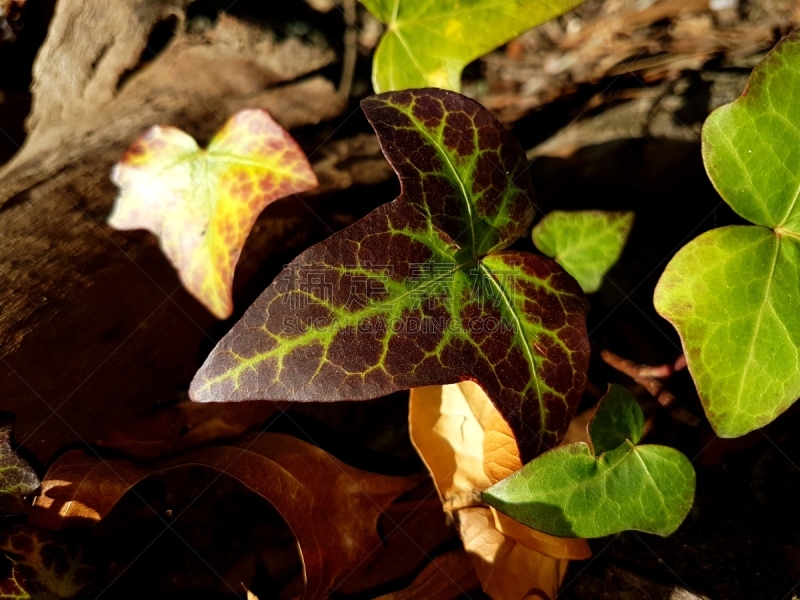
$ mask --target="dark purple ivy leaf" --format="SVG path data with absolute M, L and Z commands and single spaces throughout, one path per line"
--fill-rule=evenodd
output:
M 217 346 L 192 382 L 190 393 L 195 401 L 283 400 L 328 401 L 370 399 L 402 389 L 472 379 L 482 386 L 514 431 L 524 457 L 528 459 L 556 444 L 564 433 L 584 389 L 589 356 L 586 322 L 587 302 L 578 285 L 555 262 L 538 255 L 503 250 L 527 230 L 533 220 L 532 190 L 522 149 L 513 137 L 479 104 L 456 93 L 432 88 L 380 94 L 361 103 L 379 138 L 382 149 L 401 179 L 402 195 L 351 226 L 305 251 L 289 264 Z

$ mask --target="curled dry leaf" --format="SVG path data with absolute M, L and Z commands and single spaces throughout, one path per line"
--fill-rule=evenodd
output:
M 430 561 L 432 556 L 437 558 L 444 548 L 452 548 L 457 541 L 457 531 L 443 519 L 441 505 L 431 481 L 427 479 L 400 500 L 393 503 L 380 518 L 378 525 L 380 531 L 385 532 L 382 548 L 376 560 L 355 571 L 337 587 L 337 592 L 346 596 L 363 595 L 407 585 L 408 574 L 420 572 Z M 474 572 L 470 565 L 469 570 Z
M 562 582 L 568 565 L 568 559 L 551 557 L 520 542 L 515 538 L 502 533 L 494 527 L 493 509 L 475 506 L 458 511 L 459 527 L 466 550 L 470 555 L 485 592 L 495 600 L 549 600 L 555 597 Z
M 435 558 L 423 569 L 408 588 L 381 596 L 375 600 L 455 600 L 462 597 L 469 596 L 468 592 L 477 588 L 480 584 L 467 553 L 461 549 L 457 549 Z
M 148 459 L 160 458 L 166 455 L 188 450 L 212 441 L 235 437 L 264 422 L 278 410 L 281 405 L 271 402 L 202 404 L 186 401 L 169 407 L 157 409 L 127 421 L 120 427 L 110 431 L 107 436 L 97 441 L 99 446 L 119 450 L 130 456 Z
M 480 498 L 481 491 L 520 469 L 522 464 L 512 432 L 480 387 L 472 382 L 466 381 L 457 384 L 416 388 L 411 391 L 409 422 L 411 439 L 430 471 L 446 510 L 455 514 L 465 549 L 469 553 L 485 592 L 499 600 L 519 600 L 529 597 L 532 590 L 544 598 L 553 597 L 559 588 L 569 559 L 587 559 L 591 553 L 586 541 L 552 537 L 519 524 L 483 504 Z
M 116 230 L 147 229 L 159 237 L 163 251 L 178 271 L 183 285 L 218 318 L 227 318 L 232 312 L 232 285 L 234 270 L 245 241 L 259 213 L 275 200 L 316 187 L 317 180 L 303 152 L 291 136 L 264 111 L 252 109 L 237 112 L 215 136 L 204 151 L 190 135 L 174 127 L 153 127 L 133 143 L 113 171 L 112 180 L 121 190 L 108 221 Z
M 365 472 L 345 465 L 319 448 L 283 434 L 264 434 L 245 447 L 215 447 L 203 449 L 151 467 L 138 466 L 125 461 L 96 459 L 80 451 L 69 452 L 57 460 L 47 473 L 31 521 L 54 530 L 74 524 L 92 524 L 103 518 L 132 486 L 155 472 L 191 465 L 208 467 L 229 475 L 273 504 L 287 522 L 297 539 L 303 561 L 306 580 L 305 599 L 323 598 L 344 577 L 363 562 L 382 543 L 375 526 L 379 515 L 395 498 L 418 483 L 419 479 L 414 477 L 392 477 Z

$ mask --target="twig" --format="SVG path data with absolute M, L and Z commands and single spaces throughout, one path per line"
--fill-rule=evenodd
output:
M 356 0 L 344 0 L 344 12 L 346 27 L 344 38 L 344 48 L 342 72 L 338 90 L 341 95 L 348 97 L 351 91 L 353 80 L 357 56 Z
M 608 365 L 626 375 L 643 387 L 665 408 L 669 409 L 675 418 L 688 425 L 695 427 L 700 423 L 698 418 L 682 407 L 676 404 L 677 399 L 666 387 L 667 381 L 677 372 L 686 367 L 685 355 L 679 356 L 674 363 L 655 366 L 637 364 L 608 350 L 602 350 L 599 355 Z

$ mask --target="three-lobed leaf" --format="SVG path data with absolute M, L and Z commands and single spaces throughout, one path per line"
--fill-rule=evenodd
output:
M 324 401 L 369 399 L 404 389 L 471 379 L 483 387 L 514 432 L 524 456 L 529 458 L 554 445 L 565 431 L 584 388 L 589 352 L 585 320 L 588 305 L 579 287 L 554 261 L 538 256 L 504 249 L 528 228 L 533 216 L 530 181 L 520 145 L 482 106 L 464 96 L 442 90 L 427 89 L 384 94 L 366 100 L 362 106 L 375 128 L 384 152 L 401 179 L 401 196 L 300 255 L 279 275 L 216 348 L 193 380 L 189 394 L 197 401 L 277 400 Z
M 388 27 L 377 48 L 373 60 L 373 87 L 377 93 L 424 87 L 436 87 L 457 91 L 461 90 L 461 73 L 466 65 L 531 28 L 550 20 L 580 5 L 583 0 L 518 0 L 512 1 L 482 0 L 360 0 L 372 15 Z
M 581 442 L 565 445 L 545 453 L 526 465 L 519 471 L 485 491 L 482 496 L 490 505 L 528 526 L 557 536 L 598 537 L 633 529 L 665 536 L 675 531 L 691 509 L 695 486 L 695 473 L 689 460 L 677 450 L 659 445 L 635 445 L 642 433 L 643 417 L 637 401 L 629 392 L 618 386 L 610 386 L 608 394 L 601 400 L 589 429 L 594 452 L 590 446 Z M 622 440 L 615 448 L 610 446 L 617 440 Z
M 740 215 L 756 226 L 729 226 L 706 232 L 682 248 L 668 265 L 657 286 L 654 300 L 658 312 L 675 326 L 681 337 L 688 365 L 709 420 L 720 437 L 736 437 L 764 425 L 786 410 L 800 395 L 800 201 L 800 111 L 795 92 L 800 86 L 800 34 L 794 34 L 780 43 L 754 70 L 743 96 L 711 114 L 703 127 L 703 156 L 707 172 L 720 195 Z
M 554 211 L 548 214 L 534 227 L 532 235 L 534 244 L 543 253 L 552 258 L 577 280 L 584 292 L 591 293 L 598 291 L 605 275 L 619 259 L 633 224 L 634 212 L 595 211 Z
M 243 110 L 234 115 L 214 137 L 206 149 L 201 149 L 192 137 L 175 127 L 153 127 L 134 142 L 113 170 L 112 179 L 121 190 L 108 221 L 115 229 L 147 229 L 159 237 L 163 251 L 177 269 L 184 286 L 218 318 L 227 318 L 232 312 L 232 284 L 235 267 L 248 234 L 260 212 L 275 200 L 316 187 L 317 180 L 303 152 L 289 134 L 263 110 Z

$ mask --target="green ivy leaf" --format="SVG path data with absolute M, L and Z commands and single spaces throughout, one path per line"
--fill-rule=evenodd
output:
M 607 394 L 602 398 L 594 415 L 588 426 L 588 431 L 596 457 L 620 446 L 627 440 L 636 445 L 641 439 L 644 428 L 644 417 L 640 406 L 626 389 L 613 383 L 609 388 Z
M 691 509 L 695 487 L 695 473 L 689 460 L 677 450 L 659 445 L 636 445 L 643 429 L 643 415 L 636 399 L 626 389 L 610 385 L 608 394 L 602 399 L 588 429 L 595 452 L 585 443 L 574 443 L 546 452 L 509 477 L 484 491 L 483 499 L 502 512 L 530 527 L 556 536 L 592 538 L 608 535 L 625 530 L 638 530 L 665 536 L 675 531 Z M 608 445 L 615 440 L 622 440 L 614 449 Z
M 795 34 L 783 40 L 754 70 L 744 94 L 736 101 L 713 112 L 703 127 L 703 157 L 709 177 L 723 198 L 737 213 L 757 226 L 730 226 L 706 232 L 681 249 L 667 267 L 655 291 L 655 309 L 675 326 L 681 337 L 688 365 L 709 420 L 720 437 L 736 437 L 765 425 L 787 409 L 800 395 L 800 195 L 800 110 L 795 91 L 800 88 L 800 35 Z
M 580 5 L 583 0 L 552 0 L 545 2 L 538 0 L 360 0 L 370 13 L 388 27 L 381 39 L 373 58 L 373 86 L 376 92 L 382 92 L 431 86 L 457 91 L 461 90 L 461 72 L 466 65 L 530 29 L 554 18 Z
M 40 483 L 36 474 L 29 464 L 14 453 L 10 444 L 11 424 L 0 426 L 0 514 L 18 514 L 24 512 L 24 507 L 21 500 L 23 496 L 31 494 L 39 487 Z
M 542 253 L 553 258 L 571 275 L 577 280 L 584 292 L 589 293 L 595 292 L 600 288 L 604 276 L 619 259 L 633 224 L 634 212 L 588 211 L 553 211 L 547 215 L 534 227 L 532 235 L 534 244 Z
M 565 430 L 584 389 L 589 352 L 586 324 L 587 301 L 577 285 L 555 262 L 537 255 L 503 250 L 529 228 L 533 217 L 532 192 L 523 151 L 514 138 L 478 103 L 450 91 L 428 89 L 384 94 L 364 100 L 363 107 L 378 136 L 385 155 L 401 179 L 402 196 L 300 255 L 280 274 L 216 348 L 195 377 L 189 393 L 197 401 L 277 400 L 324 401 L 369 399 L 407 388 L 472 380 L 478 382 L 513 429 L 523 455 L 529 458 L 557 443 Z

